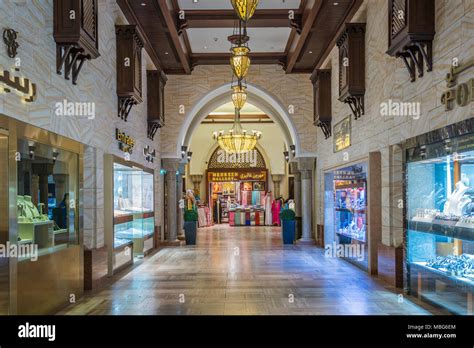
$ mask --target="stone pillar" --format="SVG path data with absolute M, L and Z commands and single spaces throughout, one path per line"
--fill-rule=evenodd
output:
M 185 238 L 183 227 L 184 214 L 183 209 L 179 207 L 179 201 L 184 198 L 183 187 L 184 166 L 185 165 L 181 163 L 179 166 L 178 170 L 179 174 L 177 173 L 176 177 L 177 183 L 177 198 L 178 206 L 177 204 L 178 218 L 177 225 L 178 229 L 177 233 L 178 235 L 178 239 L 182 241 L 186 239 Z
M 312 200 L 312 176 L 314 163 L 314 159 L 310 158 L 301 158 L 298 163 L 298 168 L 300 172 L 301 176 L 301 209 L 300 209 L 302 220 L 302 237 L 298 241 L 299 244 L 314 244 L 315 241 L 312 235 L 312 205 L 313 207 Z
M 274 197 L 277 198 L 280 196 L 280 183 L 283 178 L 283 175 L 279 174 L 272 174 L 272 178 L 274 189 Z
M 179 244 L 179 240 L 177 239 L 178 227 L 178 214 L 177 185 L 177 176 L 176 174 L 179 168 L 180 159 L 163 159 L 162 164 L 162 168 L 166 170 L 166 174 L 165 178 L 167 187 L 166 192 L 167 197 L 166 198 L 167 207 L 165 212 L 166 216 L 166 220 L 167 242 L 170 244 Z

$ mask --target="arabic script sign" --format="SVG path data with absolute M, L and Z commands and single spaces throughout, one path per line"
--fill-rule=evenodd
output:
M 8 93 L 14 90 L 23 95 L 26 102 L 32 102 L 36 100 L 36 84 L 30 82 L 30 80 L 26 78 L 22 78 L 18 76 L 11 76 L 10 72 L 6 70 L 2 71 L 0 69 L 0 85 L 4 85 L 7 87 L 3 87 L 3 91 Z

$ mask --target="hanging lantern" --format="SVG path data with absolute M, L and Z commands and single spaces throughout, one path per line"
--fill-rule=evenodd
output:
M 244 106 L 246 102 L 247 98 L 246 87 L 245 87 L 241 85 L 237 85 L 232 87 L 233 92 L 232 93 L 232 100 L 234 105 L 236 109 L 241 110 Z
M 249 47 L 243 46 L 236 47 L 232 47 L 231 51 L 233 55 L 230 59 L 230 63 L 233 71 L 238 80 L 242 80 L 247 75 L 250 65 L 250 59 L 248 55 L 250 51 Z
M 238 16 L 243 22 L 247 22 L 253 15 L 258 5 L 258 0 L 231 0 L 231 3 Z

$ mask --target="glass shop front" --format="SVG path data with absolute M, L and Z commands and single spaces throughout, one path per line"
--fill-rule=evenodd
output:
M 427 301 L 443 307 L 457 314 L 473 314 L 474 272 L 474 132 L 463 136 L 447 138 L 431 143 L 424 142 L 415 146 L 406 148 L 406 229 L 407 283 L 409 292 Z
M 325 173 L 325 236 L 326 252 L 330 252 L 332 256 L 343 258 L 366 270 L 368 269 L 367 224 L 367 163 L 360 163 Z
M 3 251 L 10 255 L 3 255 L 0 267 L 1 278 L 0 307 L 0 314 L 51 314 L 68 304 L 71 293 L 80 298 L 83 291 L 82 202 L 80 195 L 82 184 L 82 162 L 83 146 L 77 142 L 47 131 L 4 116 L 0 116 L 0 190 L 1 194 L 0 205 L 6 217 L 1 222 L 0 243 Z
M 105 155 L 109 158 L 107 162 L 111 169 L 108 173 L 113 173 L 111 178 L 106 178 L 106 198 L 111 209 L 109 215 L 106 208 L 106 219 L 110 224 L 108 229 L 106 224 L 106 235 L 108 234 L 110 239 L 109 258 L 109 274 L 112 274 L 122 268 L 131 264 L 137 259 L 141 258 L 153 250 L 155 241 L 154 183 L 154 175 L 152 170 L 132 162 L 123 160 L 111 155 Z

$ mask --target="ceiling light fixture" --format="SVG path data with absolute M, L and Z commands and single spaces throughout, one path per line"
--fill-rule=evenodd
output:
M 244 106 L 246 102 L 247 98 L 246 87 L 240 83 L 237 85 L 232 87 L 233 92 L 232 93 L 232 99 L 235 109 L 241 110 Z
M 249 47 L 243 46 L 232 47 L 231 51 L 233 55 L 230 59 L 230 63 L 233 71 L 238 80 L 245 78 L 249 70 L 250 64 L 250 59 L 248 55 L 250 51 Z
M 244 22 L 248 22 L 248 21 L 253 15 L 258 5 L 258 0 L 231 0 L 231 3 L 239 18 Z

